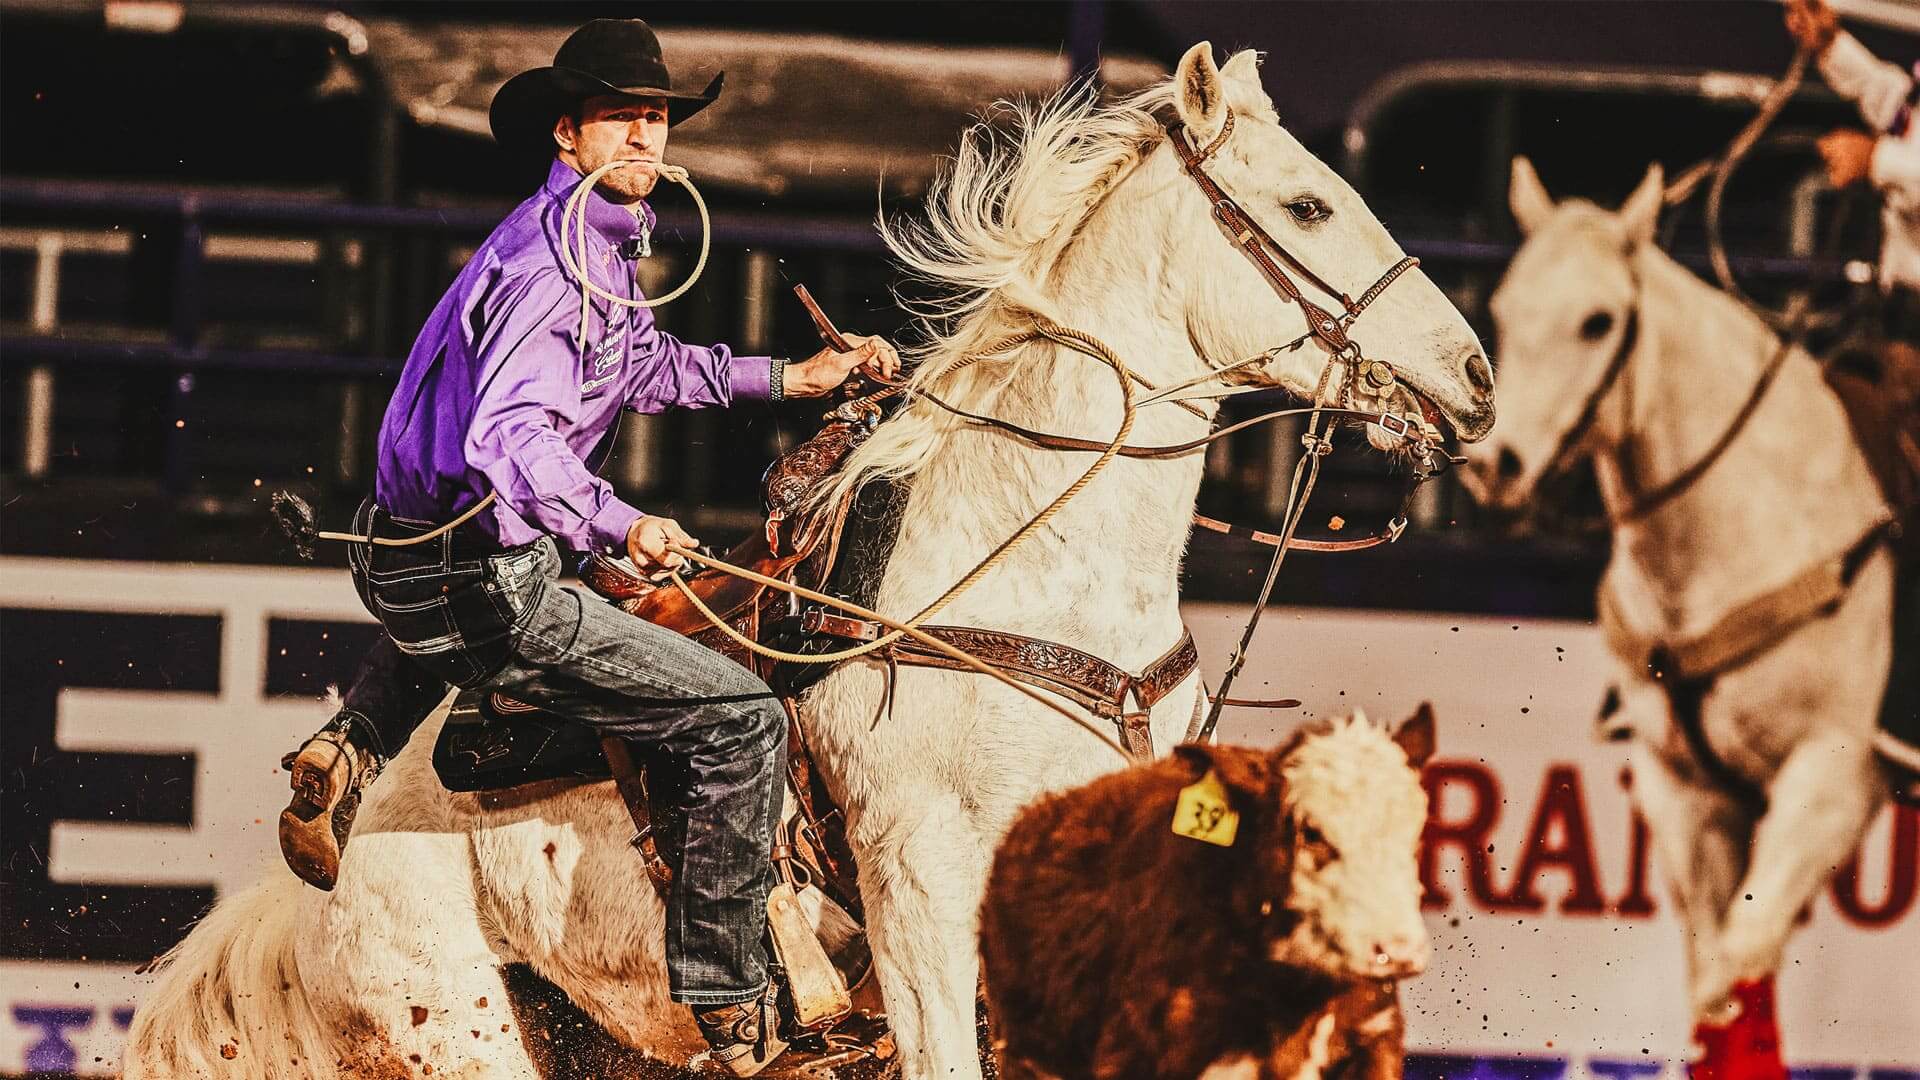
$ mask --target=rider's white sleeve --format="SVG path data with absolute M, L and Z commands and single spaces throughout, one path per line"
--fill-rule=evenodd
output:
M 1874 185 L 1884 193 L 1889 202 L 1911 213 L 1920 210 L 1920 139 L 1915 138 L 1920 132 L 1910 128 L 1904 136 L 1884 135 L 1877 140 L 1871 162 L 1870 177 Z
M 1876 133 L 1888 131 L 1913 87 L 1913 77 L 1900 67 L 1879 59 L 1849 33 L 1840 32 L 1820 60 L 1820 69 L 1828 84 L 1838 93 L 1856 102 L 1863 117 Z

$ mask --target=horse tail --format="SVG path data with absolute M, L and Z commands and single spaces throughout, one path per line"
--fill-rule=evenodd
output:
M 289 874 L 273 873 L 265 880 L 216 904 L 187 937 L 156 962 L 161 973 L 132 1018 L 122 1080 L 154 1080 L 177 1077 L 224 1077 L 272 1080 L 336 1076 L 338 1052 L 329 1026 L 322 1021 L 304 986 L 295 951 L 298 927 L 315 913 L 303 894 L 307 887 Z

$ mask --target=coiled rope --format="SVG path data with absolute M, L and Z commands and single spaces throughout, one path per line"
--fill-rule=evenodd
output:
M 655 166 L 658 175 L 686 188 L 693 199 L 700 217 L 702 232 L 700 251 L 694 267 L 688 278 L 676 288 L 658 297 L 636 299 L 620 296 L 593 283 L 586 269 L 587 249 L 585 210 L 589 196 L 600 178 L 618 168 L 640 164 L 632 161 L 612 161 L 586 175 L 575 188 L 563 209 L 559 249 L 564 265 L 578 280 L 581 291 L 581 322 L 579 338 L 583 348 L 587 335 L 591 296 L 598 296 L 612 304 L 639 309 L 648 309 L 666 304 L 685 294 L 701 276 L 709 259 L 712 234 L 710 215 L 706 203 L 684 168 L 664 163 Z M 568 232 L 575 233 L 576 244 L 569 247 Z
M 583 349 L 588 330 L 592 296 L 597 295 L 614 304 L 634 308 L 652 308 L 666 304 L 685 294 L 701 277 L 710 256 L 712 232 L 710 214 L 706 203 L 684 168 L 663 163 L 656 166 L 657 174 L 686 188 L 695 203 L 701 221 L 702 235 L 699 257 L 687 280 L 670 292 L 655 298 L 630 299 L 613 293 L 593 283 L 586 269 L 587 255 L 585 217 L 586 201 L 601 177 L 618 168 L 639 164 L 626 160 L 610 162 L 585 176 L 574 188 L 563 208 L 559 249 L 565 267 L 578 281 L 581 294 L 581 320 L 578 341 Z M 491 492 L 451 521 L 415 537 L 392 538 L 333 531 L 316 531 L 313 535 L 318 539 L 400 547 L 432 542 L 468 522 L 497 500 L 497 492 Z M 568 232 L 576 233 L 577 253 L 568 245 Z

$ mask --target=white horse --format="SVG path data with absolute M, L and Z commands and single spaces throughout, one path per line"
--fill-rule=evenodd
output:
M 1881 494 L 1816 361 L 1796 348 L 1725 451 L 1683 492 L 1641 517 L 1640 501 L 1703 458 L 1740 413 L 1778 348 L 1775 336 L 1755 313 L 1678 265 L 1652 241 L 1663 189 L 1657 165 L 1617 214 L 1578 199 L 1555 205 L 1524 157 L 1513 162 L 1510 206 L 1526 237 L 1491 303 L 1499 338 L 1503 412 L 1498 438 L 1472 450 L 1469 483 L 1483 502 L 1512 509 L 1527 504 L 1556 456 L 1590 455 L 1613 527 L 1611 555 L 1601 587 L 1613 641 L 1685 642 L 1730 631 L 1723 618 L 1854 545 L 1885 515 Z M 1635 797 L 1651 824 L 1659 863 L 1686 926 L 1691 1004 L 1709 1057 L 1742 1007 L 1765 1001 L 1797 915 L 1854 848 L 1887 792 L 1871 746 L 1890 660 L 1892 556 L 1883 546 L 1866 556 L 1838 604 L 1717 674 L 1699 709 L 1704 740 L 1735 782 L 1695 752 L 1644 656 L 1616 647 L 1614 679 L 1620 697 L 1601 724 L 1634 740 Z M 1784 1075 L 1775 1049 L 1770 1063 L 1752 1061 L 1715 1076 Z M 1749 784 L 1764 794 L 1764 806 L 1736 790 Z
M 427 761 L 432 729 L 423 730 L 371 788 L 333 893 L 310 892 L 284 875 L 220 904 L 183 944 L 132 1026 L 127 1075 L 327 1076 L 361 1067 L 406 1075 L 524 1077 L 535 1075 L 500 977 L 502 964 L 522 961 L 557 985 L 621 1042 L 668 1062 L 685 1062 L 700 1044 L 686 1012 L 667 1000 L 662 910 L 626 842 L 630 827 L 611 784 L 459 797 L 442 791 Z M 1173 80 L 1114 105 L 1075 92 L 1018 112 L 1014 134 L 981 126 L 969 136 L 921 227 L 888 231 L 906 265 L 953 296 L 915 380 L 959 406 L 1057 433 L 1108 439 L 1123 411 L 1114 371 L 1082 355 L 1040 343 L 955 371 L 957 360 L 1042 316 L 1107 341 L 1143 380 L 1163 386 L 1218 370 L 1301 335 L 1302 309 L 1281 299 L 1221 229 L 1169 145 L 1163 110 L 1175 112 L 1200 147 L 1238 120 L 1206 168 L 1319 276 L 1356 295 L 1404 255 L 1351 189 L 1280 127 L 1250 51 L 1217 68 L 1205 43 L 1188 52 Z M 979 1077 L 975 1030 L 977 910 L 995 841 L 1027 801 L 1125 764 L 1116 747 L 1008 688 L 971 674 L 905 668 L 886 708 L 883 665 L 853 662 L 827 677 L 804 701 L 802 723 L 836 800 L 846 809 L 881 987 L 907 1078 Z M 1198 452 L 1167 460 L 1117 460 L 1042 530 L 942 613 L 940 619 L 1066 643 L 1137 672 L 1180 639 L 1177 576 L 1204 460 Z M 962 422 L 920 401 L 886 422 L 848 464 L 846 482 L 884 473 L 912 484 L 876 608 L 905 619 L 959 578 L 1087 468 L 1089 455 L 1043 451 L 1006 433 Z M 1415 271 L 1385 291 L 1351 330 L 1355 341 L 1434 402 L 1463 437 L 1481 437 L 1492 423 L 1491 370 L 1469 326 L 1433 284 Z M 1331 355 L 1314 343 L 1238 369 L 1233 378 L 1313 395 Z M 1142 409 L 1131 441 L 1162 444 L 1195 438 L 1212 422 L 1165 403 Z M 1197 675 L 1157 704 L 1151 724 L 1157 750 L 1177 742 L 1196 709 Z M 1359 405 L 1419 415 L 1403 386 L 1369 398 Z

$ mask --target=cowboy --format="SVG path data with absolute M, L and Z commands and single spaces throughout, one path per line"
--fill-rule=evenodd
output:
M 552 158 L 546 183 L 505 218 L 460 272 L 414 343 L 381 427 L 375 488 L 354 529 L 378 541 L 407 541 L 460 522 L 432 542 L 354 544 L 349 561 L 358 594 L 386 632 L 357 675 L 337 716 L 301 748 L 289 766 L 295 795 L 280 823 L 282 849 L 297 875 L 331 889 L 361 791 L 452 686 L 496 690 L 604 732 L 658 745 L 687 761 L 686 838 L 668 902 L 667 949 L 672 999 L 690 1005 L 717 1061 L 740 1077 L 758 1073 L 782 1050 L 762 943 L 786 747 L 786 715 L 762 680 L 714 652 L 558 582 L 562 548 L 627 555 L 646 574 L 683 565 L 670 546 L 698 547 L 678 522 L 629 506 L 597 474 L 620 409 L 647 413 L 828 394 L 857 367 L 891 378 L 899 358 L 884 340 L 850 334 L 851 352 L 823 351 L 800 363 L 684 343 L 659 329 L 648 309 L 595 301 L 581 339 L 582 286 L 562 256 L 587 248 L 580 266 L 597 287 L 637 301 L 635 273 L 655 217 L 645 200 L 657 181 L 670 130 L 717 98 L 722 76 L 697 93 L 674 87 L 654 32 L 641 20 L 594 20 L 570 35 L 550 66 L 517 74 L 494 97 L 490 125 L 503 148 Z M 619 160 L 585 199 L 583 215 L 565 212 L 583 176 Z
M 1864 370 L 1853 413 L 1857 431 L 1904 530 L 1895 588 L 1893 673 L 1884 698 L 1877 745 L 1898 776 L 1902 796 L 1920 804 L 1920 114 L 1920 62 L 1906 70 L 1878 59 L 1840 26 L 1826 0 L 1788 0 L 1785 25 L 1798 43 L 1816 54 L 1822 75 L 1834 90 L 1856 102 L 1872 132 L 1840 127 L 1821 137 L 1818 144 L 1833 188 L 1869 182 L 1883 198 L 1883 236 L 1878 277 L 1877 309 L 1860 344 L 1841 350 L 1836 365 Z M 1835 380 L 1836 390 L 1849 394 L 1845 377 Z
M 1920 299 L 1920 116 L 1920 62 L 1907 69 L 1879 60 L 1854 37 L 1839 28 L 1836 16 L 1824 0 L 1790 0 L 1786 12 L 1787 27 L 1798 43 L 1815 51 L 1823 77 L 1835 91 L 1855 102 L 1872 132 L 1840 127 L 1822 136 L 1818 144 L 1832 187 L 1843 188 L 1862 181 L 1871 183 L 1883 196 L 1883 244 L 1879 272 L 1880 287 L 1890 295 L 1902 295 L 1909 327 L 1920 315 L 1913 305 Z

